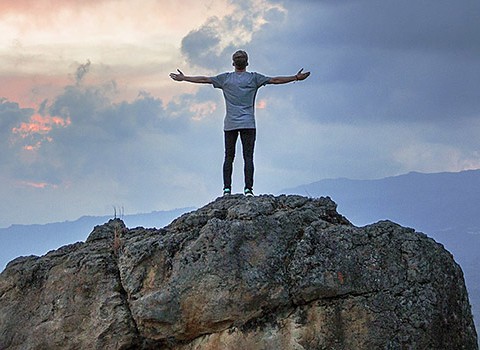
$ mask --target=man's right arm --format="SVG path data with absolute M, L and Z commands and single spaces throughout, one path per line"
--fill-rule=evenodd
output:
M 193 83 L 195 83 L 212 84 L 212 81 L 210 77 L 204 76 L 186 76 L 178 69 L 177 68 L 178 73 L 170 73 L 170 76 L 173 80 L 178 81 L 185 81 Z

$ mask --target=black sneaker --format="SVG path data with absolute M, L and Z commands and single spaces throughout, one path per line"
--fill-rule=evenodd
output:
M 223 196 L 227 196 L 231 194 L 231 189 L 229 188 L 224 188 L 223 192 Z
M 252 197 L 254 196 L 253 189 L 247 188 L 245 188 L 244 191 L 244 195 L 248 197 Z

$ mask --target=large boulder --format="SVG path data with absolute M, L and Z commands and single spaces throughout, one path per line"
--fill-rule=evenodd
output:
M 478 349 L 476 335 L 462 272 L 449 253 L 440 245 L 422 234 L 388 221 L 359 228 L 337 213 L 335 203 L 328 198 L 310 199 L 298 196 L 263 196 L 251 198 L 228 196 L 217 200 L 196 211 L 184 215 L 163 229 L 127 228 L 118 218 L 95 228 L 86 242 L 65 247 L 41 257 L 19 258 L 10 263 L 0 277 L 0 349 L 312 349 Z

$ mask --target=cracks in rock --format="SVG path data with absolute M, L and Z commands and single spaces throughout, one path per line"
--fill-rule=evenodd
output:
M 133 340 L 135 344 L 143 341 L 143 337 L 141 335 L 139 330 L 138 325 L 133 315 L 132 311 L 130 307 L 129 298 L 128 294 L 123 284 L 122 275 L 121 277 L 119 262 L 119 256 L 121 252 L 112 251 L 112 258 L 115 264 L 115 276 L 117 280 L 118 286 L 118 292 L 121 298 L 122 304 L 125 308 L 130 321 L 133 328 L 134 335 Z M 125 227 L 124 231 L 129 231 Z M 133 348 L 137 346 L 132 344 Z
M 350 293 L 334 296 L 336 297 L 323 297 L 301 303 L 295 302 L 291 300 L 289 304 L 283 305 L 270 309 L 265 309 L 259 316 L 249 319 L 241 325 L 230 327 L 220 332 L 215 333 L 220 333 L 228 329 L 237 328 L 242 332 L 248 333 L 249 332 L 258 330 L 270 326 L 280 329 L 284 328 L 288 319 L 293 318 L 291 317 L 297 313 L 299 318 L 305 310 L 318 304 L 323 305 L 335 304 L 337 302 L 342 302 L 349 299 L 367 299 L 383 291 L 368 291 L 370 292 L 358 293 Z
M 270 325 L 276 327 L 281 328 L 281 322 L 289 318 L 296 310 L 296 306 L 292 303 L 284 305 L 280 305 L 274 308 L 263 309 L 261 314 L 246 321 L 243 324 L 234 326 L 242 332 L 246 333 L 260 329 L 262 329 Z

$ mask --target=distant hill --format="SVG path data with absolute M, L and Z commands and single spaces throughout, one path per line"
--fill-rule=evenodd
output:
M 428 174 L 413 172 L 403 175 L 376 180 L 366 180 L 334 179 L 324 180 L 286 190 L 283 192 L 290 193 L 300 193 L 313 196 L 326 195 L 331 196 L 338 204 L 340 210 L 359 226 L 381 218 L 394 218 L 402 224 L 411 222 L 429 229 L 445 228 L 453 223 L 461 222 L 477 226 L 480 224 L 480 217 L 478 209 L 480 202 L 480 169 L 455 173 L 440 173 Z
M 386 218 L 404 226 L 408 226 L 425 233 L 444 245 L 463 269 L 478 330 L 480 325 L 480 261 L 479 257 L 480 247 L 480 169 L 455 173 L 435 173 L 429 174 L 414 172 L 403 175 L 375 180 L 328 179 L 285 190 L 281 193 L 307 195 L 312 197 L 329 196 L 337 203 L 339 213 L 348 217 L 351 222 L 358 226 L 363 226 Z
M 4 269 L 8 262 L 20 256 L 37 255 L 41 255 L 65 245 L 85 240 L 94 226 L 102 224 L 112 218 L 111 216 L 85 216 L 73 221 L 69 221 L 45 224 L 41 225 L 13 225 L 7 228 L 0 229 L 0 272 Z M 156 211 L 144 214 L 126 215 L 122 218 L 126 225 L 131 228 L 139 226 L 160 228 L 165 226 L 185 212 L 193 210 L 195 208 L 182 208 L 166 211 Z

